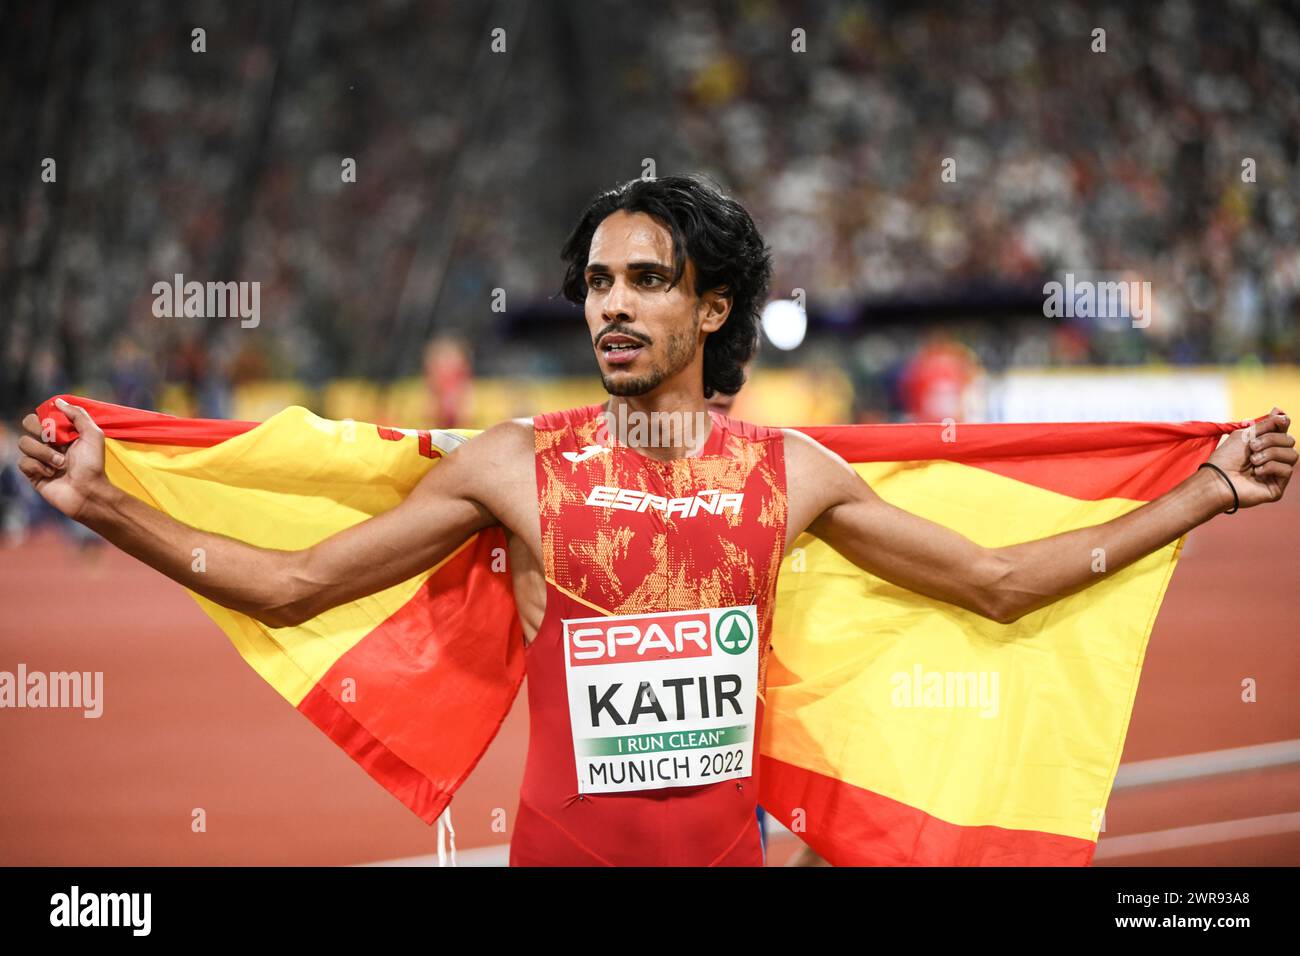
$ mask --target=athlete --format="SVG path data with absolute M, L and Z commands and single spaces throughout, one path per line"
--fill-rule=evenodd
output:
M 266 550 L 186 526 L 115 487 L 105 479 L 103 435 L 84 410 L 64 404 L 79 437 L 67 446 L 46 445 L 36 415 L 26 416 L 20 467 L 46 501 L 124 550 L 209 599 L 277 628 L 299 624 L 337 605 L 388 588 L 438 563 L 476 532 L 500 525 L 507 536 L 513 588 L 525 636 L 531 735 L 510 858 L 514 865 L 760 865 L 756 764 L 778 566 L 795 538 L 809 531 L 864 570 L 913 591 L 1006 623 L 1094 583 L 1093 549 L 1104 547 L 1111 574 L 1225 511 L 1279 500 L 1298 460 L 1287 417 L 1279 409 L 1219 444 L 1209 463 L 1158 499 L 1102 525 L 992 549 L 882 501 L 843 459 L 796 431 L 748 424 L 705 410 L 709 396 L 739 391 L 770 279 L 770 253 L 745 208 L 696 178 L 670 177 L 629 182 L 594 199 L 563 248 L 565 295 L 581 305 L 608 402 L 496 424 L 444 458 L 397 507 L 300 551 Z M 655 429 L 653 423 L 699 419 L 704 428 Z M 192 548 L 207 549 L 206 572 L 191 570 Z

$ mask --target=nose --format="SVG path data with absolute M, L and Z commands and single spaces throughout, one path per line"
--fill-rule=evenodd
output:
M 634 316 L 634 312 L 632 291 L 623 277 L 618 277 L 613 282 L 602 304 L 602 317 L 609 322 L 631 320 Z

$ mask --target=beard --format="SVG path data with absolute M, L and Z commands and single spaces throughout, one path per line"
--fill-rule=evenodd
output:
M 654 390 L 664 381 L 686 368 L 693 360 L 698 343 L 698 316 L 692 328 L 668 335 L 665 360 L 641 376 L 612 378 L 602 370 L 602 385 L 608 394 L 623 397 L 644 395 Z

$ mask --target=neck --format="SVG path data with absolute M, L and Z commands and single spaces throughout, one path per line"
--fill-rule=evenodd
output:
M 611 396 L 605 407 L 606 430 L 614 440 L 655 459 L 670 460 L 699 454 L 709 438 L 713 426 L 702 391 L 670 386 L 666 384 L 653 392 L 636 396 Z

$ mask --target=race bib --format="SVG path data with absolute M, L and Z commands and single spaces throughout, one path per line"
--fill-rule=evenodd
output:
M 751 775 L 757 698 L 758 633 L 755 605 L 736 607 L 563 621 L 567 686 L 579 793 L 608 793 L 703 785 Z

